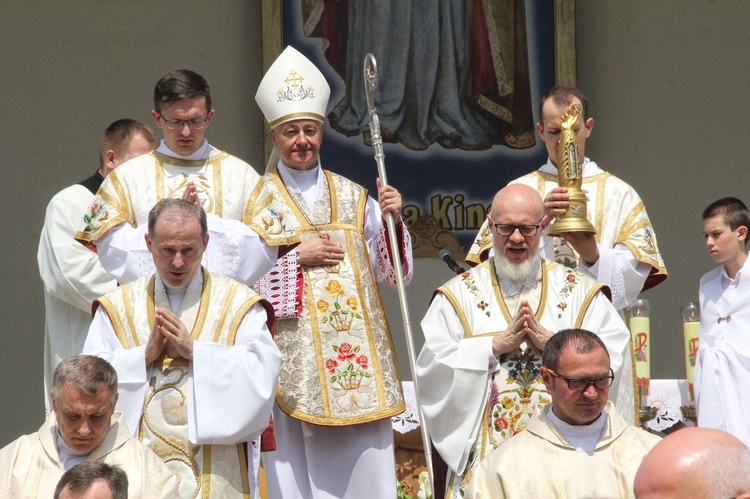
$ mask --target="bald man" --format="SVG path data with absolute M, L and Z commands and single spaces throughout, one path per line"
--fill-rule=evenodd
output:
M 450 281 L 438 289 L 422 322 L 425 344 L 418 359 L 417 373 L 420 401 L 435 447 L 448 466 L 447 480 L 448 492 L 454 494 L 464 489 L 463 476 L 491 450 L 526 427 L 527 422 L 551 399 L 541 376 L 541 353 L 549 338 L 557 331 L 570 328 L 584 328 L 594 332 L 602 339 L 610 356 L 615 379 L 619 379 L 625 350 L 630 336 L 627 328 L 604 293 L 608 288 L 577 271 L 540 258 L 539 241 L 548 223 L 541 198 L 535 190 L 525 185 L 515 184 L 502 189 L 494 198 L 488 223 L 492 231 L 494 252 L 491 258 Z M 609 394 L 617 394 L 614 384 Z
M 750 450 L 737 438 L 726 432 L 714 429 L 693 427 L 683 429 L 669 435 L 655 446 L 646 457 L 639 468 L 635 478 L 635 495 L 637 499 L 679 498 L 722 499 L 730 498 L 743 499 L 750 499 Z

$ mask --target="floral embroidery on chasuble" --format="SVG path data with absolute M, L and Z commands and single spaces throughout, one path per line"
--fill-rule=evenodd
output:
M 540 413 L 543 406 L 552 400 L 542 380 L 540 371 L 542 354 L 531 343 L 523 342 L 515 351 L 500 356 L 498 367 L 491 375 L 478 434 L 463 477 L 452 474 L 451 489 L 457 493 L 465 487 L 471 475 L 471 469 L 484 459 L 486 454 L 517 433 L 523 431 L 531 418 Z M 437 290 L 447 297 L 462 322 L 466 337 L 491 336 L 506 330 L 515 312 L 507 308 L 496 276 L 493 258 L 483 263 L 453 279 Z M 580 326 L 591 301 L 602 286 L 577 271 L 542 259 L 542 277 L 540 303 L 535 314 L 540 323 L 552 332 Z
M 178 477 L 180 496 L 185 498 L 206 497 L 235 497 L 238 491 L 249 495 L 248 466 L 244 444 L 230 445 L 195 445 L 188 442 L 187 389 L 190 362 L 182 358 L 170 358 L 164 354 L 153 363 L 150 382 L 139 429 L 139 439 L 160 457 Z M 202 269 L 204 276 L 202 294 L 186 291 L 178 316 L 194 339 L 225 345 L 233 345 L 242 319 L 253 305 L 262 298 L 239 283 Z M 156 307 L 171 308 L 165 291 L 154 296 L 155 278 L 151 275 L 120 287 L 97 302 L 106 309 L 122 347 L 127 349 L 146 344 L 154 322 L 154 311 Z
M 275 340 L 282 353 L 282 361 L 277 392 L 277 401 L 284 412 L 295 418 L 315 424 L 334 426 L 356 424 L 383 419 L 401 413 L 405 408 L 394 348 L 369 258 L 367 243 L 364 237 L 364 222 L 367 193 L 365 189 L 343 177 L 324 170 L 324 195 L 317 200 L 312 214 L 301 196 L 286 189 L 274 166 L 264 177 L 269 189 L 284 206 L 287 216 L 284 220 L 284 231 L 298 235 L 302 241 L 310 238 L 323 237 L 342 245 L 345 250 L 345 258 L 336 266 L 303 267 L 303 309 L 300 317 L 277 319 Z
M 84 217 L 84 227 L 76 233 L 76 238 L 85 242 L 96 241 L 106 234 L 110 229 L 124 222 L 136 227 L 147 223 L 149 212 L 158 201 L 168 198 L 180 198 L 189 181 L 194 182 L 205 211 L 226 219 L 242 221 L 272 245 L 289 244 L 296 241 L 282 238 L 281 222 L 284 213 L 272 205 L 273 199 L 258 174 L 246 163 L 224 151 L 202 160 L 181 160 L 154 151 L 125 163 L 109 174 L 102 185 L 89 211 Z
M 605 247 L 612 248 L 618 243 L 626 244 L 638 261 L 651 265 L 653 269 L 644 286 L 644 290 L 652 287 L 664 280 L 667 275 L 663 260 L 659 252 L 655 234 L 643 203 L 637 194 L 628 184 L 607 172 L 583 178 L 582 189 L 588 196 L 587 211 L 589 220 L 597 230 L 596 240 Z M 556 262 L 571 268 L 577 267 L 579 256 L 572 246 L 561 237 L 547 238 L 545 257 L 551 259 L 553 254 Z M 537 170 L 510 183 L 526 185 L 536 190 L 543 199 L 558 185 L 558 176 Z M 486 220 L 470 249 L 467 260 L 476 263 L 480 262 L 480 255 L 485 254 L 492 246 L 492 235 Z

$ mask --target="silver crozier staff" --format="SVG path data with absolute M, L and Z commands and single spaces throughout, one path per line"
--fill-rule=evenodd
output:
M 406 339 L 409 362 L 411 369 L 423 443 L 425 458 L 429 477 L 430 489 L 434 492 L 433 472 L 431 450 L 429 435 L 418 397 L 419 392 L 416 375 L 416 359 L 412 332 L 401 262 L 399 258 L 394 258 L 393 263 L 396 276 L 397 287 Z M 379 121 L 374 104 L 374 95 L 378 82 L 378 77 L 376 61 L 373 55 L 369 53 L 365 56 L 364 65 L 364 82 L 370 121 L 371 140 L 374 151 L 381 187 L 388 186 L 385 168 L 384 157 Z M 399 255 L 398 239 L 392 212 L 387 212 L 386 221 L 392 255 Z

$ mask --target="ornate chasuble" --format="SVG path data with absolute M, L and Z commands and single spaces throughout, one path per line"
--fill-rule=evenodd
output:
M 181 197 L 189 181 L 194 181 L 205 211 L 226 219 L 242 221 L 272 246 L 290 244 L 297 241 L 280 239 L 282 214 L 272 205 L 273 199 L 266 190 L 260 176 L 248 164 L 225 152 L 221 152 L 202 160 L 182 160 L 154 151 L 130 160 L 109 174 L 102 185 L 89 211 L 84 218 L 84 227 L 76 233 L 76 239 L 86 242 L 97 241 L 111 229 L 125 221 L 134 227 L 147 223 L 149 210 L 161 199 Z
M 189 361 L 183 358 L 171 358 L 164 354 L 153 363 L 150 382 L 139 430 L 139 439 L 160 457 L 180 479 L 179 490 L 182 498 L 209 497 L 222 498 L 236 496 L 238 490 L 249 497 L 248 467 L 244 445 L 193 445 L 188 440 L 186 392 L 189 375 Z M 178 314 L 193 339 L 223 345 L 233 345 L 241 321 L 250 308 L 262 298 L 242 284 L 202 269 L 204 278 L 201 296 L 187 290 Z M 165 291 L 154 297 L 155 279 L 153 275 L 122 286 L 96 302 L 107 311 L 122 347 L 127 349 L 146 344 L 154 322 L 155 307 L 171 308 Z
M 626 183 L 607 172 L 583 178 L 582 188 L 588 196 L 588 218 L 597 230 L 596 241 L 606 247 L 612 248 L 618 243 L 623 243 L 629 248 L 638 261 L 648 264 L 653 267 L 644 285 L 644 291 L 656 285 L 667 278 L 667 272 L 657 246 L 656 237 L 643 203 L 635 191 Z M 576 268 L 579 256 L 570 244 L 560 237 L 544 237 L 544 257 L 572 268 Z M 558 176 L 536 170 L 510 183 L 523 184 L 535 189 L 543 199 L 551 191 L 558 186 Z M 489 251 L 492 247 L 492 235 L 486 220 L 469 251 L 466 260 L 475 264 L 485 260 Z
M 401 413 L 405 408 L 394 348 L 371 265 L 364 230 L 367 190 L 343 177 L 322 169 L 326 194 L 319 198 L 312 213 L 308 213 L 307 205 L 299 194 L 288 192 L 274 165 L 264 177 L 268 188 L 284 207 L 286 216 L 281 220 L 285 235 L 298 235 L 302 241 L 316 237 L 323 237 L 341 244 L 345 250 L 345 258 L 336 266 L 303 267 L 303 308 L 299 317 L 279 319 L 276 324 L 275 340 L 282 353 L 282 361 L 277 392 L 277 402 L 284 412 L 295 418 L 315 424 L 333 426 L 358 424 L 385 418 Z
M 470 476 L 471 468 L 483 460 L 486 454 L 517 433 L 524 430 L 530 419 L 541 412 L 541 408 L 552 400 L 541 378 L 541 352 L 529 343 L 523 342 L 515 352 L 500 355 L 498 369 L 492 374 L 488 392 L 485 396 L 485 407 L 474 449 L 471 453 L 464 475 Z M 465 337 L 492 336 L 507 329 L 516 310 L 507 309 L 496 275 L 493 258 L 483 263 L 453 279 L 438 289 L 451 303 L 463 326 Z M 537 306 L 536 318 L 543 326 L 551 331 L 580 327 L 592 300 L 603 286 L 575 270 L 542 259 L 542 284 L 540 302 Z M 458 491 L 458 487 L 465 487 L 460 476 L 451 473 L 450 490 Z

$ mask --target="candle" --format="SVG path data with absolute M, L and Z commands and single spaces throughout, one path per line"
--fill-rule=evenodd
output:
M 694 303 L 689 303 L 682 307 L 683 327 L 684 348 L 686 372 L 686 377 L 688 384 L 688 392 L 690 400 L 694 402 L 693 380 L 694 382 L 694 370 L 697 357 L 700 327 L 700 316 L 699 307 Z
M 644 398 L 649 394 L 650 380 L 650 320 L 649 316 L 650 310 L 650 304 L 648 300 L 638 298 L 629 309 L 630 320 L 629 324 L 632 337 L 632 344 L 638 389 L 640 397 Z

